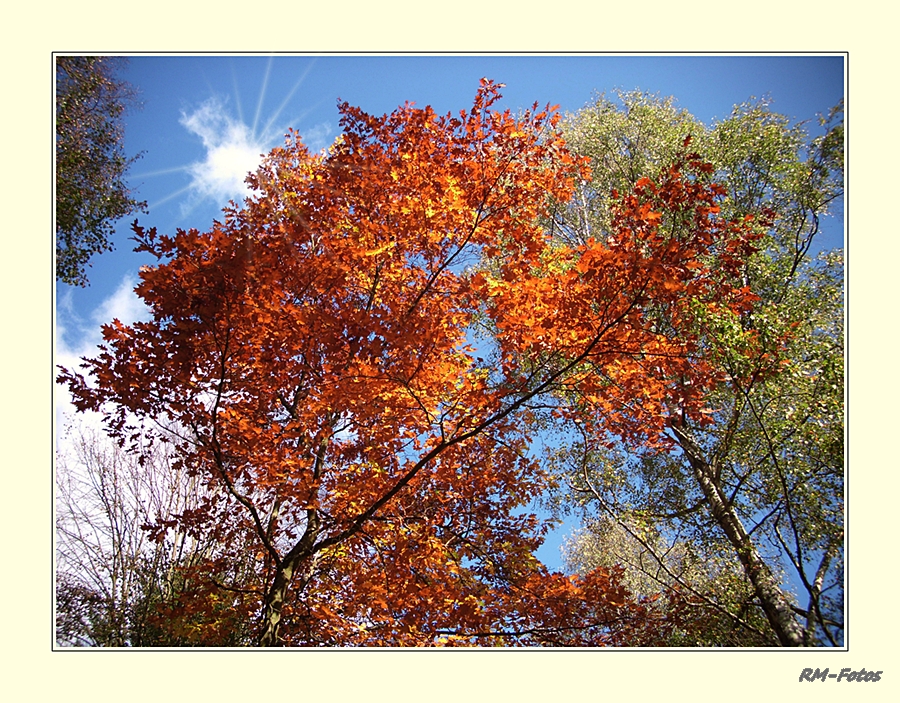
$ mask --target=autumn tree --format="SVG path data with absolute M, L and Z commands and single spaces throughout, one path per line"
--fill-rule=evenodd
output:
M 665 638 L 666 625 L 644 599 L 632 597 L 619 582 L 620 569 L 597 568 L 577 578 L 551 573 L 532 556 L 547 527 L 528 508 L 548 487 L 549 475 L 530 445 L 549 418 L 575 418 L 559 398 L 577 394 L 606 409 L 596 425 L 652 447 L 666 441 L 668 397 L 690 377 L 696 390 L 679 400 L 682 416 L 698 420 L 706 407 L 703 392 L 721 381 L 716 366 L 701 359 L 703 338 L 692 331 L 710 309 L 751 310 L 752 297 L 739 280 L 740 266 L 760 230 L 752 221 L 731 222 L 715 216 L 720 191 L 707 177 L 708 166 L 684 151 L 655 182 L 644 179 L 621 201 L 614 238 L 563 246 L 545 230 L 550 204 L 568 201 L 575 181 L 589 177 L 584 164 L 570 155 L 556 129 L 555 113 L 535 107 L 518 117 L 496 109 L 498 87 L 485 80 L 471 110 L 444 116 L 408 105 L 380 118 L 342 104 L 342 136 L 327 153 L 310 154 L 295 133 L 248 179 L 256 194 L 205 232 L 180 230 L 172 237 L 134 225 L 138 249 L 156 255 L 159 265 L 143 268 L 136 291 L 153 313 L 150 322 L 107 325 L 100 354 L 82 365 L 88 374 L 61 371 L 79 409 L 104 410 L 109 434 L 139 453 L 156 423 L 177 429 L 183 451 L 173 468 L 201 477 L 211 499 L 176 518 L 179 528 L 236 548 L 235 561 L 254 560 L 255 572 L 209 582 L 224 593 L 241 593 L 254 611 L 258 645 L 591 644 L 657 644 Z M 663 312 L 686 331 L 680 338 L 657 335 L 645 327 L 646 315 Z M 662 220 L 675 218 L 678 231 L 659 227 Z
M 610 192 L 629 189 L 646 173 L 662 169 L 686 137 L 709 164 L 724 190 L 719 212 L 730 219 L 768 209 L 775 214 L 757 248 L 740 266 L 740 279 L 756 299 L 752 310 L 708 307 L 693 320 L 706 361 L 717 367 L 723 381 L 707 394 L 707 413 L 693 420 L 674 405 L 668 415 L 670 446 L 634 445 L 604 449 L 595 437 L 581 433 L 559 458 L 565 504 L 583 506 L 590 524 L 615 525 L 613 532 L 632 546 L 645 529 L 656 537 L 642 542 L 635 579 L 666 571 L 663 583 L 676 585 L 695 607 L 730 617 L 753 643 L 792 645 L 837 645 L 843 643 L 843 260 L 840 250 L 813 254 L 823 220 L 840 206 L 843 189 L 843 106 L 838 105 L 816 125 L 820 135 L 811 138 L 805 125 L 793 125 L 761 100 L 737 106 L 730 117 L 707 128 L 668 99 L 627 92 L 614 101 L 604 97 L 571 118 L 563 128 L 572 149 L 592 160 L 593 179 L 581 182 L 575 199 L 555 211 L 554 232 L 564 242 L 617 237 L 616 210 Z M 689 575 L 669 568 L 670 556 L 686 549 L 727 561 L 744 574 L 729 590 L 716 592 Z M 685 334 L 669 315 L 656 315 L 647 322 L 656 334 L 673 337 Z M 584 558 L 596 536 L 587 530 L 575 550 Z M 689 376 L 671 401 L 695 392 Z M 594 412 L 578 399 L 575 404 L 586 412 Z
M 104 56 L 56 56 L 56 278 L 70 285 L 86 286 L 88 282 L 86 270 L 92 255 L 113 249 L 110 238 L 114 230 L 114 222 L 145 207 L 146 203 L 137 201 L 124 180 L 128 169 L 139 156 L 126 157 L 123 147 L 124 129 L 122 119 L 125 112 L 135 101 L 134 88 L 116 77 L 116 70 L 124 59 Z

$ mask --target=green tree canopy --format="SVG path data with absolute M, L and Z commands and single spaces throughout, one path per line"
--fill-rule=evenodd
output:
M 124 180 L 128 168 L 140 156 L 126 157 L 123 148 L 124 129 L 122 118 L 128 106 L 134 103 L 135 93 L 131 86 L 115 77 L 116 69 L 124 59 L 114 57 L 92 56 L 57 56 L 56 61 L 56 278 L 64 283 L 81 286 L 89 285 L 86 270 L 92 255 L 113 249 L 110 238 L 114 231 L 114 222 L 145 207 L 147 203 L 137 201 Z
M 713 166 L 712 177 L 726 189 L 719 215 L 732 219 L 767 211 L 774 213 L 758 251 L 743 263 L 743 282 L 758 299 L 751 310 L 706 309 L 696 317 L 696 333 L 703 337 L 705 360 L 714 360 L 724 381 L 709 395 L 706 419 L 692 420 L 675 409 L 669 414 L 670 447 L 627 446 L 601 451 L 602 441 L 584 434 L 554 457 L 562 480 L 555 505 L 584 512 L 587 526 L 569 545 L 570 566 L 580 571 L 609 564 L 613 552 L 626 569 L 628 582 L 647 590 L 649 578 L 663 589 L 675 589 L 694 607 L 726 615 L 738 629 L 721 643 L 766 644 L 799 645 L 840 645 L 843 641 L 843 480 L 844 474 L 843 257 L 840 249 L 812 255 L 823 217 L 839 212 L 843 190 L 843 105 L 837 105 L 816 125 L 818 136 L 771 110 L 767 101 L 757 100 L 735 107 L 731 117 L 707 127 L 669 100 L 636 92 L 619 94 L 617 101 L 604 96 L 569 119 L 564 129 L 570 147 L 590 160 L 594 173 L 570 203 L 556 211 L 552 226 L 560 239 L 578 242 L 609 237 L 615 213 L 615 191 L 626 191 L 643 176 L 654 176 L 686 142 Z M 724 561 L 721 573 L 737 574 L 730 588 L 719 589 L 704 570 L 694 572 L 682 563 L 687 553 Z M 694 645 L 722 635 L 720 626 L 681 631 Z M 673 321 L 661 315 L 646 322 L 657 335 L 675 335 Z M 580 398 L 569 399 L 581 412 L 591 412 Z M 695 391 L 684 383 L 682 398 Z

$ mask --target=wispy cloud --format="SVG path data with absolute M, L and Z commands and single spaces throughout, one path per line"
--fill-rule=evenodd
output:
M 57 303 L 57 314 L 55 352 L 55 363 L 71 371 L 80 371 L 81 358 L 96 356 L 98 345 L 102 343 L 101 325 L 109 323 L 116 319 L 127 325 L 150 318 L 150 311 L 134 292 L 135 280 L 129 273 L 122 280 L 114 292 L 100 303 L 86 318 L 80 317 L 75 313 L 69 295 L 64 295 Z M 66 387 L 56 385 L 55 401 L 57 431 L 61 430 L 76 414 Z M 91 413 L 82 416 L 82 421 L 96 426 L 100 424 L 99 415 Z
M 71 294 L 67 293 L 57 301 L 56 352 L 57 359 L 70 358 L 76 359 L 93 353 L 102 340 L 101 326 L 117 319 L 126 324 L 131 324 L 137 321 L 149 319 L 150 311 L 133 291 L 136 283 L 133 275 L 129 273 L 124 276 L 116 289 L 90 312 L 87 318 L 77 315 L 71 303 Z
M 231 113 L 227 101 L 215 96 L 209 99 L 191 112 L 182 112 L 180 124 L 201 140 L 206 151 L 204 160 L 190 164 L 186 169 L 191 176 L 191 183 L 185 190 L 190 191 L 190 202 L 184 205 L 189 209 L 197 200 L 210 199 L 220 206 L 233 199 L 238 202 L 252 193 L 245 180 L 248 174 L 256 171 L 266 153 L 282 139 L 288 128 L 278 129 L 272 126 L 302 81 L 302 77 L 259 132 L 256 127 L 260 119 L 261 100 L 254 117 L 254 127 L 249 126 L 243 121 L 238 103 L 238 118 Z M 303 131 L 304 144 L 312 151 L 322 150 L 330 143 L 333 131 L 330 123 L 321 123 Z
M 301 136 L 304 144 L 312 152 L 320 151 L 324 149 L 333 142 L 331 125 L 327 123 L 322 123 L 302 132 Z
M 102 325 L 117 319 L 126 325 L 134 322 L 149 319 L 150 311 L 134 291 L 136 283 L 132 275 L 128 274 L 122 280 L 120 284 L 113 294 L 102 302 L 93 312 L 91 316 L 95 325 Z
M 249 195 L 250 190 L 245 181 L 247 175 L 257 169 L 264 153 L 269 150 L 264 140 L 254 135 L 253 130 L 241 121 L 232 117 L 223 101 L 215 97 L 206 101 L 190 114 L 182 113 L 180 123 L 193 134 L 200 138 L 206 151 L 205 161 L 192 163 L 188 170 L 192 177 L 191 189 L 195 197 L 212 199 L 218 204 L 224 204 L 231 199 L 238 200 Z

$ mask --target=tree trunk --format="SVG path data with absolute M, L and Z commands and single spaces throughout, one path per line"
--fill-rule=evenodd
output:
M 257 644 L 261 647 L 280 646 L 279 631 L 282 609 L 289 587 L 299 568 L 308 560 L 313 565 L 315 541 L 319 531 L 319 520 L 315 510 L 308 510 L 306 530 L 301 538 L 281 561 L 277 566 L 275 575 L 272 585 L 267 593 L 264 601 L 262 626 Z M 300 572 L 305 574 L 304 585 L 312 575 L 312 566 Z
M 713 517 L 733 546 L 747 576 L 754 588 L 770 625 L 782 646 L 804 647 L 805 642 L 804 631 L 794 617 L 791 606 L 767 564 L 763 560 L 733 507 L 723 493 L 711 465 L 702 457 L 702 451 L 685 430 L 672 426 L 707 502 Z

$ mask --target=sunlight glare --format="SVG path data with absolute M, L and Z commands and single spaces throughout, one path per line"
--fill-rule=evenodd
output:
M 192 187 L 199 197 L 212 199 L 219 203 L 249 194 L 249 188 L 244 181 L 249 173 L 257 169 L 264 153 L 268 151 L 267 146 L 243 123 L 232 118 L 221 100 L 213 97 L 204 103 L 194 113 L 182 115 L 181 123 L 191 132 L 200 138 L 206 150 L 205 160 L 191 165 Z

